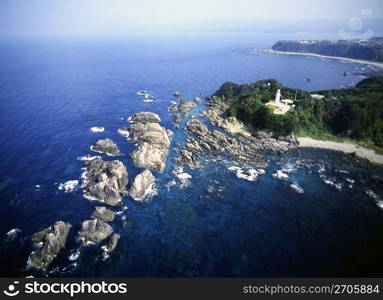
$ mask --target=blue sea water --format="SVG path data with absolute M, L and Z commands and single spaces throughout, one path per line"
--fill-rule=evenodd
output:
M 134 146 L 117 133 L 117 129 L 128 124 L 126 119 L 136 112 L 144 110 L 159 113 L 164 126 L 175 132 L 171 147 L 185 139 L 184 119 L 179 130 L 174 128 L 167 109 L 174 98 L 171 94 L 178 89 L 187 98 L 212 95 L 223 82 L 251 83 L 261 79 L 275 78 L 288 87 L 310 90 L 338 88 L 360 81 L 360 76 L 343 76 L 343 71 L 368 70 L 369 66 L 324 59 L 271 54 L 256 55 L 252 49 L 270 47 L 277 40 L 304 36 L 290 36 L 239 34 L 145 36 L 115 39 L 52 39 L 0 40 L 0 252 L 1 276 L 199 276 L 381 276 L 383 243 L 383 211 L 364 193 L 367 188 L 383 196 L 383 187 L 371 179 L 372 174 L 382 175 L 382 169 L 332 151 L 305 149 L 280 157 L 268 157 L 270 163 L 265 173 L 255 183 L 240 179 L 227 169 L 234 164 L 224 159 L 217 161 L 206 160 L 200 169 L 184 170 L 192 175 L 190 186 L 165 186 L 174 179 L 172 158 L 176 155 L 173 150 L 168 157 L 167 168 L 163 174 L 156 174 L 158 193 L 149 204 L 136 203 L 126 196 L 123 205 L 128 207 L 111 225 L 122 236 L 116 249 L 107 261 L 102 261 L 100 245 L 81 248 L 79 257 L 73 262 L 68 257 L 79 249 L 76 235 L 82 221 L 89 218 L 96 203 L 84 199 L 80 189 L 67 194 L 57 188 L 60 183 L 80 178 L 84 164 L 76 158 L 91 153 L 89 147 L 101 138 L 110 138 L 117 143 L 123 154 L 120 158 L 127 167 L 130 181 L 139 171 L 128 158 Z M 72 224 L 66 247 L 52 264 L 48 273 L 39 273 L 27 267 L 27 258 L 32 249 L 30 238 L 33 233 L 52 224 L 58 219 Z M 291 168 L 290 179 L 306 191 L 299 195 L 285 182 L 272 177 L 272 173 L 281 168 Z M 148 89 L 155 98 L 154 103 L 147 103 L 135 92 Z M 22 231 L 12 239 L 5 234 L 15 227 Z M 106 132 L 94 133 L 88 129 L 93 126 L 104 126 Z M 193 113 L 204 109 L 202 102 Z M 326 184 L 324 179 L 339 185 Z M 350 179 L 355 181 L 350 188 Z

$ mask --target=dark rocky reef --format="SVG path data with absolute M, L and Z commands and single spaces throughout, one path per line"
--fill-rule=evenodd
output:
M 108 162 L 101 159 L 96 159 L 86 162 L 86 170 L 83 175 L 84 179 L 83 186 L 85 189 L 85 197 L 90 200 L 94 200 L 108 204 L 113 206 L 119 204 L 125 193 L 126 186 L 128 182 L 128 173 L 126 168 L 121 161 L 116 160 Z
M 66 241 L 71 225 L 62 221 L 56 221 L 54 225 L 44 229 L 36 233 L 32 237 L 32 241 L 38 245 L 42 245 L 39 249 L 31 253 L 28 259 L 28 264 L 32 266 L 37 269 L 46 270 L 54 259 L 56 258 L 60 251 L 65 245 Z
M 108 139 L 101 139 L 97 141 L 95 145 L 91 146 L 91 150 L 100 153 L 104 153 L 110 156 L 116 156 L 120 155 L 120 151 L 118 147 L 112 140 Z

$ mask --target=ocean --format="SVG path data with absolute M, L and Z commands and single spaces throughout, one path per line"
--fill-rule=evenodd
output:
M 262 79 L 275 78 L 286 86 L 313 91 L 344 87 L 362 80 L 361 76 L 343 76 L 343 71 L 370 70 L 369 66 L 346 62 L 308 57 L 258 53 L 255 49 L 267 48 L 280 39 L 325 38 L 321 36 L 259 34 L 185 34 L 133 36 L 128 38 L 105 38 L 17 39 L 0 41 L 0 219 L 0 276 L 98 277 L 102 276 L 155 277 L 334 276 L 381 276 L 383 243 L 383 210 L 364 192 L 369 189 L 382 196 L 383 186 L 371 180 L 372 175 L 383 175 L 383 169 L 334 151 L 307 149 L 276 157 L 270 156 L 266 173 L 253 182 L 240 179 L 228 168 L 236 164 L 228 160 L 212 160 L 207 157 L 200 169 L 183 169 L 191 175 L 190 185 L 168 186 L 176 178 L 173 173 L 175 152 L 171 150 L 164 174 L 156 174 L 158 191 L 149 203 L 138 203 L 126 196 L 123 201 L 126 209 L 112 208 L 115 212 L 122 211 L 111 225 L 121 238 L 116 249 L 107 260 L 102 261 L 100 245 L 81 247 L 76 238 L 82 221 L 88 219 L 97 203 L 84 198 L 80 188 L 69 194 L 57 188 L 67 180 L 79 180 L 85 163 L 77 158 L 93 152 L 88 148 L 101 138 L 111 138 L 124 154 L 118 158 L 127 166 L 130 181 L 141 171 L 132 164 L 129 155 L 135 146 L 117 133 L 117 129 L 128 125 L 127 118 L 139 111 L 153 111 L 161 116 L 163 126 L 175 132 L 171 148 L 185 140 L 184 119 L 179 129 L 174 128 L 168 110 L 176 90 L 189 99 L 199 95 L 210 96 L 226 81 L 252 83 Z M 31 234 L 53 224 L 57 219 L 69 222 L 72 226 L 66 245 L 47 272 L 39 272 L 27 266 L 27 260 L 32 249 Z M 298 193 L 286 182 L 271 175 L 282 168 L 288 173 L 290 180 L 303 188 L 304 193 Z M 145 89 L 155 97 L 154 102 L 148 103 L 135 92 Z M 92 126 L 104 126 L 106 131 L 97 134 L 89 130 Z M 6 234 L 14 227 L 22 231 L 14 236 Z M 204 108 L 203 102 L 192 111 L 196 114 Z

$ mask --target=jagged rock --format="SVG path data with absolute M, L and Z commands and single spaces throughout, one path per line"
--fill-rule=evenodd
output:
M 178 112 L 179 110 L 179 104 L 174 104 L 169 107 L 169 111 L 174 112 Z
M 155 178 L 152 173 L 148 170 L 146 170 L 136 176 L 132 183 L 129 193 L 132 198 L 137 201 L 141 201 L 146 200 L 148 196 L 152 195 L 155 190 Z
M 139 123 L 137 122 L 144 123 L 159 123 L 161 122 L 161 118 L 156 114 L 152 112 L 139 112 L 135 114 L 130 118 L 129 119 L 130 122 Z
M 125 193 L 125 189 L 128 182 L 128 173 L 126 168 L 121 161 L 116 160 L 108 162 L 101 159 L 94 159 L 94 160 L 86 162 L 86 170 L 83 175 L 84 179 L 83 186 L 85 189 L 85 197 L 90 200 L 94 200 L 111 205 L 116 205 L 120 203 L 122 198 Z
M 98 243 L 104 240 L 110 236 L 113 232 L 113 231 L 112 227 L 108 224 L 100 220 L 96 219 L 91 219 L 93 220 L 87 220 L 82 223 L 82 228 L 80 232 L 79 233 L 79 237 L 82 241 L 83 245 L 86 245 L 94 243 Z
M 38 269 L 42 269 L 46 270 L 59 253 L 61 249 L 65 246 L 66 241 L 71 225 L 62 221 L 56 221 L 54 225 L 44 229 L 38 232 L 33 235 L 32 240 L 34 243 L 38 244 L 42 243 L 42 247 L 31 253 L 28 259 L 28 264 Z
M 209 131 L 207 127 L 198 120 L 192 120 L 187 122 L 186 128 L 191 132 L 199 136 L 201 136 L 206 135 Z
M 172 117 L 174 122 L 176 123 L 180 123 L 181 119 L 181 118 L 179 114 L 172 114 L 171 117 Z
M 193 102 L 189 101 L 182 101 L 179 105 L 179 110 L 185 115 L 186 115 L 197 105 Z
M 91 150 L 100 153 L 104 153 L 110 156 L 116 156 L 120 155 L 120 151 L 118 147 L 112 140 L 108 139 L 99 139 L 95 145 L 91 146 Z
M 197 103 L 201 102 L 201 98 L 199 97 L 194 97 L 194 102 Z
M 110 210 L 103 206 L 96 206 L 94 211 L 92 215 L 92 218 L 97 219 L 104 222 L 109 222 L 113 221 L 115 217 L 114 213 Z
M 148 122 L 144 123 L 140 122 L 136 122 L 129 127 L 129 140 L 137 145 L 137 147 L 130 155 L 135 165 L 140 168 L 152 170 L 154 169 L 162 173 L 166 166 L 166 160 L 169 150 L 171 139 L 173 135 L 172 131 L 164 128 L 157 122 Z M 146 121 L 148 118 L 144 118 Z M 135 116 L 139 114 L 138 112 Z

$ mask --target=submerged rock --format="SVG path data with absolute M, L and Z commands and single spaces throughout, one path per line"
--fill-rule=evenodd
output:
M 79 237 L 82 241 L 83 245 L 87 245 L 95 243 L 98 243 L 104 240 L 110 236 L 113 232 L 113 231 L 112 227 L 108 224 L 98 219 L 93 219 L 91 220 L 87 220 L 82 223 L 82 228 L 80 232 L 79 233 Z
M 116 205 L 120 203 L 122 198 L 125 193 L 125 189 L 128 182 L 128 173 L 126 168 L 121 161 L 116 160 L 108 162 L 101 159 L 94 159 L 94 160 L 86 162 L 86 170 L 83 175 L 84 179 L 83 186 L 85 189 L 85 197 L 90 200 L 94 200 L 111 205 Z
M 159 172 L 163 172 L 166 166 L 166 160 L 169 150 L 171 139 L 173 135 L 172 131 L 166 129 L 159 124 L 160 118 L 156 114 L 148 112 L 141 112 L 136 114 L 130 119 L 135 121 L 130 127 L 127 128 L 129 134 L 129 140 L 137 145 L 137 147 L 130 155 L 135 165 L 140 168 L 151 170 L 155 169 Z
M 136 176 L 132 183 L 129 193 L 132 198 L 137 201 L 142 201 L 146 199 L 150 196 L 155 192 L 155 178 L 152 173 L 148 170 L 146 170 Z
M 104 153 L 110 156 L 116 156 L 120 155 L 120 151 L 118 147 L 112 140 L 108 139 L 99 139 L 95 145 L 91 146 L 91 150 L 100 153 Z
M 104 222 L 109 222 L 113 221 L 115 217 L 113 212 L 105 207 L 103 206 L 96 206 L 94 211 L 92 215 L 92 218 L 97 219 Z
M 46 270 L 59 253 L 61 249 L 65 246 L 65 244 L 71 225 L 62 221 L 56 221 L 54 225 L 44 229 L 36 233 L 32 237 L 32 241 L 37 244 L 42 244 L 41 248 L 37 250 L 32 252 L 28 259 L 28 264 L 38 269 Z

